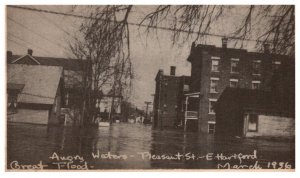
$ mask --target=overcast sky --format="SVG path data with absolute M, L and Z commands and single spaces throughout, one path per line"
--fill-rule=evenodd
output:
M 68 42 L 73 34 L 78 33 L 79 26 L 82 22 L 82 19 L 65 16 L 42 13 L 7 7 L 7 50 L 11 51 L 15 54 L 23 55 L 27 53 L 28 48 L 33 49 L 33 56 L 63 57 L 69 57 L 72 55 L 69 51 Z M 171 31 L 158 31 L 157 36 L 153 34 L 146 38 L 143 27 L 138 30 L 137 27 L 130 26 L 131 36 L 131 57 L 134 68 L 135 78 L 133 82 L 133 94 L 130 100 L 141 109 L 145 107 L 144 101 L 149 101 L 153 102 L 153 96 L 155 89 L 155 77 L 159 69 L 163 69 L 166 74 L 169 74 L 169 69 L 171 65 L 176 66 L 176 75 L 190 75 L 190 65 L 186 60 L 189 54 L 192 41 L 186 41 L 186 43 L 173 45 L 170 37 Z M 151 7 L 140 6 L 133 9 L 133 14 L 131 14 L 130 22 L 139 22 L 139 20 Z M 231 29 L 231 21 L 239 17 L 239 12 L 231 14 L 230 18 L 221 22 L 216 28 L 227 36 L 225 29 Z M 69 13 L 72 8 L 69 6 L 32 6 L 36 8 L 50 10 L 60 12 Z M 209 38 L 201 43 L 203 43 L 221 46 L 221 38 Z M 82 7 L 77 7 L 73 13 L 78 14 L 87 15 L 86 8 Z

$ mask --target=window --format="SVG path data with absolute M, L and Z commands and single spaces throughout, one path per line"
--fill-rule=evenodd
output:
M 69 92 L 66 92 L 65 99 L 65 105 L 68 106 L 69 104 Z
M 23 89 L 25 85 L 24 84 L 8 83 L 7 84 L 7 114 L 12 114 L 17 113 L 18 101 L 18 96 L 21 92 Z
M 252 81 L 252 89 L 260 89 L 260 81 Z
M 209 99 L 209 114 L 215 114 L 215 110 L 214 106 L 217 101 L 217 99 Z
M 238 79 L 230 79 L 230 87 L 233 88 L 237 88 L 238 84 Z
M 210 134 L 214 134 L 215 130 L 215 122 L 213 121 L 209 121 L 208 124 L 208 133 Z
M 16 113 L 17 111 L 17 103 L 18 93 L 14 92 L 9 92 L 8 95 L 7 104 L 8 114 L 12 113 Z
M 96 103 L 95 106 L 96 108 L 100 108 L 101 99 L 100 101 L 100 99 L 96 99 Z
M 189 85 L 185 84 L 184 83 L 184 88 L 182 89 L 186 92 L 189 91 Z
M 59 98 L 55 97 L 54 106 L 53 104 L 54 110 L 55 114 L 57 112 L 58 104 L 58 99 Z
M 273 70 L 278 70 L 281 64 L 281 61 L 273 61 Z
M 220 57 L 213 56 L 211 57 L 212 61 L 211 66 L 211 71 L 216 72 L 220 71 L 219 70 L 219 61 Z
M 71 78 L 70 74 L 68 70 L 64 70 L 64 77 L 65 83 L 70 83 L 71 82 Z
M 237 58 L 231 58 L 231 73 L 238 73 L 238 65 L 239 59 Z
M 217 60 L 212 60 L 212 66 L 211 70 L 214 72 L 218 72 L 219 70 L 219 61 Z
M 248 130 L 249 131 L 253 132 L 257 132 L 258 130 L 258 115 L 256 114 L 249 114 Z
M 260 75 L 261 61 L 259 60 L 254 60 L 252 64 L 253 75 Z
M 218 89 L 217 91 L 218 83 L 219 78 L 211 78 L 210 85 L 210 93 L 217 93 Z
M 211 59 L 214 60 L 220 60 L 220 57 L 216 56 L 211 56 Z
M 167 110 L 167 105 L 165 103 L 163 106 L 163 112 L 166 113 L 168 112 L 166 112 Z

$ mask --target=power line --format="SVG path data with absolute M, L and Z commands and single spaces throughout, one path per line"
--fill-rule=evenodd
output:
M 135 26 L 161 30 L 170 31 L 181 32 L 185 33 L 201 35 L 206 36 L 221 37 L 225 37 L 225 35 L 216 34 L 210 33 L 201 33 L 193 31 L 166 27 L 157 26 L 141 24 L 130 22 L 126 22 L 130 25 Z M 68 16 L 76 18 L 86 19 L 97 20 L 104 20 L 104 19 L 93 17 L 86 16 L 69 13 L 66 13 L 53 11 L 28 7 L 18 6 L 13 5 L 9 5 L 8 7 L 15 8 L 32 11 L 44 13 L 59 15 Z M 258 42 L 265 42 L 261 40 L 248 39 L 244 39 L 239 37 L 230 36 L 226 36 L 227 38 L 237 40 L 243 41 Z M 110 20 L 106 20 L 106 21 L 115 22 L 115 21 Z
M 18 22 L 10 17 L 7 17 L 8 19 L 17 24 L 28 30 L 30 32 L 38 36 L 51 43 L 57 46 L 65 48 L 63 47 L 65 46 L 59 45 L 61 44 L 56 44 L 56 43 L 50 40 L 42 35 L 39 34 L 33 31 L 31 31 L 33 30 L 29 28 L 23 24 Z
M 27 49 L 28 47 L 15 41 L 15 40 L 8 38 L 8 40 L 18 45 L 19 46 L 23 47 Z
M 35 32 L 31 29 L 23 24 L 19 22 L 18 22 L 15 20 L 9 17 L 7 17 L 8 19 L 17 24 L 20 26 L 21 26 L 30 32 L 40 37 L 56 46 L 60 46 L 59 47 L 64 49 L 64 50 L 68 52 L 66 48 L 66 47 L 63 46 L 54 42 L 51 40 L 50 40 L 42 35 L 39 35 L 41 34 Z
M 40 14 L 38 14 L 40 18 L 41 17 L 43 19 L 45 19 L 52 24 L 57 28 L 62 31 L 69 36 L 75 39 L 77 38 L 75 37 L 67 31 L 61 27 L 56 23 L 52 21 L 52 20 L 48 18 L 43 14 L 41 12 L 41 16 Z
M 12 36 L 13 36 L 13 37 L 22 41 L 28 44 L 36 47 L 44 51 L 45 52 L 49 53 L 49 54 L 53 53 L 51 52 L 36 45 L 30 42 L 26 41 L 23 39 L 9 32 L 7 33 Z

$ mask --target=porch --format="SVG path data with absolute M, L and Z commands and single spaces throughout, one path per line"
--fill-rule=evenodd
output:
M 184 131 L 188 130 L 187 129 L 187 122 L 190 121 L 198 121 L 199 116 L 198 111 L 198 104 L 196 103 L 199 103 L 200 92 L 196 92 L 194 93 L 189 93 L 185 94 L 185 104 L 184 121 Z

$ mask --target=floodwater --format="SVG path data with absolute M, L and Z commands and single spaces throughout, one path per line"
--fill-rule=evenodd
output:
M 295 168 L 295 144 L 293 140 L 240 139 L 242 138 L 228 139 L 216 139 L 211 135 L 203 135 L 193 132 L 186 132 L 175 130 L 155 130 L 149 125 L 122 123 L 116 123 L 109 127 L 91 128 L 61 127 L 49 127 L 40 125 L 36 125 L 15 123 L 9 123 L 7 127 L 7 169 L 39 169 L 38 163 L 44 164 L 43 169 L 65 169 L 69 170 L 88 169 L 97 170 L 106 169 L 206 169 L 229 168 L 224 165 L 228 162 L 231 168 L 242 168 L 247 169 L 252 164 L 265 169 Z M 244 155 L 243 160 L 238 159 L 235 154 L 240 154 Z

